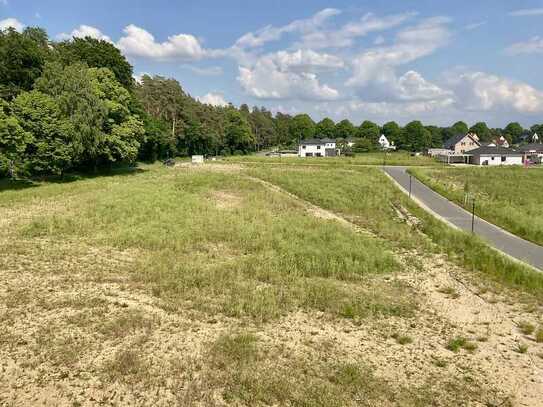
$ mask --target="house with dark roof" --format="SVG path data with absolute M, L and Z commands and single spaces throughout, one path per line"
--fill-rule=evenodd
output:
M 524 153 L 512 149 L 499 146 L 483 146 L 469 151 L 468 155 L 471 156 L 470 161 L 472 164 L 484 166 L 516 165 L 523 165 L 524 157 Z
M 444 144 L 444 149 L 449 150 L 454 155 L 462 155 L 470 151 L 480 147 L 479 139 L 476 134 L 472 133 L 468 133 L 466 134 L 459 134 L 448 139 Z
M 321 139 L 317 138 L 312 139 L 302 140 L 299 144 L 298 153 L 299 157 L 334 157 L 339 155 L 339 151 L 336 147 L 336 139 L 323 138 Z

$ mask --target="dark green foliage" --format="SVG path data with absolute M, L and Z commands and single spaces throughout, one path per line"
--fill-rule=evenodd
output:
M 377 143 L 380 136 L 380 129 L 378 125 L 370 121 L 366 120 L 361 125 L 358 130 L 358 136 L 369 140 L 373 143 Z
M 420 121 L 414 121 L 407 124 L 404 128 L 402 134 L 402 143 L 399 147 L 406 150 L 411 151 L 421 151 L 431 146 L 432 138 L 432 134 L 424 127 Z
M 478 136 L 481 141 L 490 141 L 492 138 L 492 134 L 490 130 L 485 122 L 479 122 L 472 126 L 469 130 L 469 131 L 474 133 Z
M 253 147 L 255 143 L 255 138 L 248 123 L 241 113 L 235 109 L 228 109 L 225 132 L 226 144 L 230 151 L 235 152 L 241 152 L 244 154 L 250 151 Z
M 382 131 L 391 144 L 393 141 L 395 145 L 398 145 L 401 141 L 401 134 L 402 132 L 400 127 L 396 122 L 392 121 L 385 124 L 382 129 Z
M 35 80 L 40 76 L 46 59 L 49 52 L 47 34 L 43 30 L 36 28 L 27 28 L 21 34 L 11 28 L 4 31 L 0 30 L 0 97 L 10 101 L 23 91 L 27 91 L 31 90 Z
M 308 114 L 301 114 L 296 116 L 291 120 L 290 127 L 290 132 L 292 139 L 298 141 L 300 140 L 313 138 L 315 136 L 316 128 L 315 124 Z
M 337 124 L 335 130 L 335 137 L 343 139 L 352 138 L 357 136 L 355 127 L 354 126 L 349 120 L 343 120 Z
M 353 147 L 353 152 L 358 153 L 362 153 L 371 152 L 377 150 L 377 146 L 376 143 L 372 142 L 372 140 L 365 138 L 361 138 L 363 139 L 358 139 L 354 146 Z
M 72 123 L 63 115 L 57 100 L 50 96 L 37 91 L 23 93 L 17 97 L 13 103 L 13 110 L 23 129 L 34 137 L 28 142 L 24 151 L 21 155 L 26 169 L 33 174 L 61 174 L 71 167 L 79 147 Z
M 524 131 L 522 127 L 519 123 L 515 122 L 508 124 L 503 131 L 504 133 L 504 137 L 511 143 L 518 143 Z
M 317 137 L 328 138 L 334 138 L 336 133 L 336 126 L 334 122 L 329 118 L 325 118 L 316 125 L 316 135 Z
M 85 38 L 74 38 L 69 41 L 64 41 L 55 45 L 55 49 L 58 59 L 65 65 L 70 65 L 79 62 L 85 63 L 92 68 L 107 68 L 113 72 L 117 80 L 127 89 L 131 89 L 134 83 L 133 76 L 133 69 L 126 59 L 116 47 L 107 41 L 87 37 Z
M 18 172 L 24 168 L 24 162 L 23 155 L 28 145 L 32 139 L 32 134 L 24 130 L 17 118 L 11 114 L 8 104 L 0 99 L 0 176 L 5 175 L 15 178 Z

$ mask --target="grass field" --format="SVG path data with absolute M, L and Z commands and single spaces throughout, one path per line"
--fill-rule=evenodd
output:
M 307 158 L 287 157 L 283 158 L 259 156 L 254 155 L 246 156 L 236 156 L 227 158 L 227 162 L 243 163 L 248 164 L 252 163 L 261 164 L 274 164 L 293 165 L 298 166 L 303 165 L 320 166 L 343 167 L 347 165 L 368 165 L 379 166 L 384 164 L 389 165 L 418 166 L 438 166 L 443 165 L 429 156 L 411 156 L 410 153 L 402 152 L 391 152 L 387 153 L 377 152 L 375 153 L 360 153 L 353 157 L 348 157 L 344 156 L 333 158 Z
M 410 170 L 418 179 L 449 199 L 461 205 L 466 203 L 465 197 L 468 192 L 475 198 L 477 215 L 521 237 L 543 246 L 543 213 L 542 209 L 543 197 L 543 169 L 529 169 L 513 167 L 489 168 L 470 167 L 468 168 L 419 168 Z
M 171 405 L 408 406 L 536 403 L 543 385 L 531 380 L 535 370 L 543 368 L 543 345 L 535 340 L 542 326 L 543 278 L 503 259 L 471 238 L 450 230 L 411 205 L 377 168 L 320 168 L 219 164 L 196 167 L 184 164 L 171 169 L 155 165 L 95 178 L 74 177 L 63 182 L 3 185 L 0 195 L 0 279 L 0 405 Z M 474 250 L 482 253 L 483 260 L 474 260 Z

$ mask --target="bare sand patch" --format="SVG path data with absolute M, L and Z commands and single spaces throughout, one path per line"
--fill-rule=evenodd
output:
M 231 210 L 239 208 L 243 206 L 244 198 L 240 195 L 231 191 L 213 191 L 211 194 L 211 199 L 214 203 L 217 208 L 223 210 Z

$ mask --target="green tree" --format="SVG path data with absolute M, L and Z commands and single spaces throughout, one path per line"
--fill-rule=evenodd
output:
M 490 130 L 485 122 L 478 122 L 469 129 L 469 133 L 470 132 L 477 134 L 477 135 L 481 141 L 490 141 L 492 137 L 491 131 Z
M 459 134 L 465 134 L 469 132 L 468 126 L 465 122 L 461 121 L 454 123 L 451 127 L 453 135 L 453 136 Z
M 24 130 L 17 118 L 11 114 L 8 104 L 0 99 L 0 174 L 8 174 L 14 178 L 18 175 L 16 174 L 24 169 L 25 163 L 24 154 L 28 145 L 32 140 L 32 134 Z
M 227 112 L 227 117 L 225 133 L 226 143 L 231 152 L 236 153 L 246 153 L 252 150 L 255 143 L 255 139 L 248 122 L 238 110 L 232 108 Z
M 410 151 L 420 151 L 431 146 L 431 138 L 432 136 L 430 132 L 424 127 L 420 121 L 412 121 L 406 125 L 403 129 L 402 134 L 402 139 L 403 143 L 402 147 Z
M 378 142 L 380 135 L 380 129 L 378 125 L 370 121 L 366 120 L 361 125 L 358 130 L 358 137 L 365 138 L 376 144 Z
M 518 143 L 524 131 L 524 130 L 521 125 L 517 122 L 512 122 L 507 125 L 504 130 L 504 137 L 511 143 Z
M 297 141 L 293 139 L 290 132 L 292 119 L 290 115 L 279 112 L 275 115 L 274 123 L 275 121 L 276 143 L 277 145 L 288 146 Z
M 58 43 L 54 46 L 59 60 L 65 65 L 71 65 L 78 62 L 84 62 L 88 67 L 95 68 L 108 68 L 113 73 L 120 84 L 127 89 L 132 89 L 134 84 L 133 73 L 133 68 L 120 51 L 114 45 L 106 41 L 96 39 L 89 37 L 83 38 L 74 38 L 71 40 Z
M 96 168 L 100 154 L 100 144 L 104 137 L 103 128 L 108 113 L 106 105 L 97 93 L 97 88 L 91 77 L 87 66 L 80 63 L 68 66 L 64 66 L 57 62 L 50 62 L 45 65 L 42 77 L 37 80 L 35 86 L 36 90 L 55 98 L 64 117 L 68 118 L 74 128 L 75 133 L 79 140 L 76 144 L 78 148 L 76 152 L 76 162 L 80 164 L 85 163 Z
M 430 134 L 431 142 L 431 147 L 438 148 L 442 147 L 444 140 L 443 141 L 443 136 L 442 129 L 436 126 L 426 126 L 426 130 L 428 130 Z
M 301 114 L 294 117 L 291 122 L 290 129 L 292 140 L 295 140 L 297 142 L 304 139 L 309 139 L 314 137 L 316 129 L 315 124 L 309 115 L 305 114 Z
M 31 90 L 36 79 L 40 77 L 44 65 L 49 52 L 48 41 L 47 34 L 43 30 L 35 28 L 27 28 L 20 34 L 12 28 L 3 31 L 0 30 L 0 97 L 9 100 L 13 100 L 20 92 Z
M 73 126 L 70 121 L 63 117 L 60 107 L 54 98 L 37 91 L 21 93 L 13 102 L 13 111 L 25 131 L 32 135 L 32 139 L 27 144 L 24 154 L 25 166 L 31 174 L 62 174 L 72 166 L 78 147 Z
M 335 131 L 335 137 L 339 139 L 344 139 L 353 138 L 357 136 L 355 127 L 349 120 L 345 119 L 336 124 Z
M 394 142 L 395 146 L 401 143 L 401 128 L 396 122 L 392 121 L 387 123 L 383 125 L 382 131 L 385 136 L 389 141 L 390 142 Z
M 316 136 L 320 138 L 335 138 L 336 126 L 334 122 L 334 121 L 329 118 L 324 118 L 323 120 L 318 123 L 317 123 L 315 131 Z
M 353 147 L 353 152 L 359 153 L 363 153 L 370 152 L 377 150 L 376 144 L 369 139 L 367 138 L 362 138 L 358 140 L 357 141 Z

